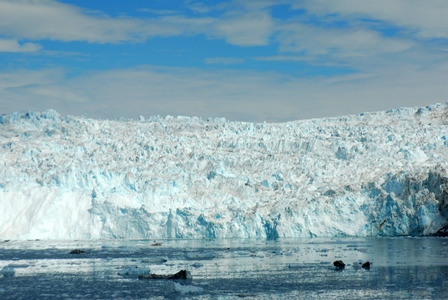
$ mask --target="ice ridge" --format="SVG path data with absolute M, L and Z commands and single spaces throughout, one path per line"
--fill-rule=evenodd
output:
M 260 238 L 275 239 L 281 237 L 430 235 L 448 224 L 448 140 L 448 103 L 418 108 L 409 108 L 322 119 L 315 119 L 273 124 L 263 123 L 230 122 L 222 118 L 204 120 L 196 117 L 141 117 L 137 120 L 95 120 L 84 117 L 62 116 L 52 109 L 42 112 L 13 113 L 0 116 L 0 239 L 79 239 L 102 238 L 112 239 L 207 238 Z

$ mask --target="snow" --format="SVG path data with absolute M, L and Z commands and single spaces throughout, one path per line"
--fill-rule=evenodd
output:
M 53 110 L 43 112 L 13 113 L 0 116 L 0 239 L 105 239 L 220 238 L 260 238 L 334 236 L 387 236 L 432 234 L 448 223 L 448 140 L 448 103 L 419 108 L 407 108 L 339 117 L 269 124 L 261 123 L 230 122 L 222 118 L 204 120 L 196 117 L 141 117 L 137 120 L 95 120 L 84 117 L 62 116 Z

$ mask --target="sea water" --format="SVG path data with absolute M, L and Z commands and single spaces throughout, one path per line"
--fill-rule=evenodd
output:
M 397 238 L 329 238 L 257 240 L 105 240 L 71 241 L 0 241 L 0 299 L 214 299 L 336 299 L 448 299 L 448 238 L 424 237 L 401 237 Z M 183 269 L 190 271 L 193 280 L 175 282 L 167 279 L 151 280 L 138 279 L 138 275 L 148 273 L 164 275 L 173 274 Z M 334 260 L 342 260 L 346 265 L 344 269 L 337 270 L 333 265 Z M 359 262 L 371 262 L 370 269 L 362 268 Z M 69 254 L 74 249 L 83 250 L 81 254 Z

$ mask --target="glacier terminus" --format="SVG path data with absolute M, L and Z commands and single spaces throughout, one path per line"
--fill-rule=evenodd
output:
M 448 103 L 425 107 L 406 108 L 321 119 L 314 119 L 280 123 L 253 123 L 229 121 L 223 118 L 205 119 L 194 117 L 141 117 L 136 120 L 98 120 L 85 117 L 63 116 L 54 111 L 3 114 L 0 118 L 0 239 L 98 239 L 227 238 L 253 238 L 370 236 L 432 235 L 448 225 Z

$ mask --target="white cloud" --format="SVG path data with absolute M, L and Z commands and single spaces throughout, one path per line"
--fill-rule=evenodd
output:
M 260 46 L 269 44 L 269 38 L 273 32 L 274 28 L 274 24 L 270 15 L 265 12 L 237 12 L 233 11 L 220 18 L 205 17 L 195 18 L 188 18 L 181 15 L 161 17 L 153 20 L 146 20 L 144 28 L 146 28 L 145 34 L 149 35 L 197 35 L 204 34 L 208 37 L 214 39 L 224 39 L 230 44 L 240 46 Z
M 36 84 L 39 85 L 48 84 L 52 84 L 65 77 L 65 73 L 61 69 L 41 70 L 36 70 L 36 71 L 25 69 L 17 69 L 13 70 L 6 70 L 0 73 L 0 91 L 4 92 L 11 88 L 14 88 Z
M 17 40 L 13 39 L 0 39 L 0 52 L 35 52 L 41 50 L 41 46 L 37 44 L 33 43 L 26 43 L 20 44 Z
M 66 77 L 57 70 L 29 71 L 12 71 L 0 73 L 0 111 L 5 112 L 20 110 L 41 110 L 52 108 L 63 114 L 87 114 L 93 117 L 114 118 L 121 116 L 135 118 L 140 115 L 178 115 L 199 116 L 204 118 L 221 116 L 234 120 L 257 121 L 281 121 L 340 115 L 408 106 L 423 106 L 437 102 L 447 102 L 446 69 L 419 70 L 412 67 L 386 68 L 374 73 L 356 74 L 326 78 L 322 77 L 298 78 L 274 72 L 259 72 L 223 70 L 206 71 L 188 68 L 164 68 L 147 66 L 133 69 L 121 69 L 84 74 L 77 77 Z
M 292 39 L 294 32 L 301 36 L 299 43 L 309 45 L 308 51 L 329 51 L 323 47 L 347 48 L 346 45 L 368 48 L 373 43 L 378 50 L 377 40 L 386 48 L 394 49 L 404 47 L 407 42 L 381 39 L 376 32 L 367 30 L 365 26 L 354 29 L 329 29 L 321 30 L 312 26 L 295 23 L 296 29 L 277 27 L 269 12 L 270 7 L 287 2 L 266 0 L 262 1 L 235 1 L 221 6 L 222 14 L 219 18 L 202 17 L 198 18 L 189 18 L 179 14 L 142 19 L 127 17 L 113 18 L 102 13 L 94 13 L 76 6 L 50 0 L 0 0 L 0 35 L 17 40 L 27 39 L 31 40 L 48 39 L 63 41 L 83 41 L 99 43 L 118 43 L 130 41 L 143 41 L 152 36 L 164 36 L 205 34 L 212 38 L 222 38 L 231 44 L 241 46 L 259 46 L 268 45 L 272 34 L 276 31 L 291 41 L 284 41 L 281 47 L 293 49 L 301 46 Z M 386 22 L 414 32 L 420 37 L 448 37 L 448 19 L 446 15 L 448 8 L 448 2 L 444 0 L 435 0 L 430 2 L 397 0 L 361 1 L 352 0 L 330 1 L 305 1 L 296 1 L 294 8 L 306 8 L 309 13 L 332 19 L 358 21 L 362 18 L 369 18 Z M 193 3 L 189 6 L 199 12 L 206 13 L 218 6 L 211 8 L 199 3 Z M 157 12 L 163 15 L 164 11 L 151 11 Z M 295 40 L 299 40 L 297 34 Z
M 12 93 L 26 97 L 32 96 L 46 101 L 50 100 L 57 101 L 74 104 L 79 103 L 86 103 L 90 101 L 88 97 L 72 89 L 52 83 L 50 84 L 38 84 L 26 85 L 14 88 L 9 88 L 8 92 Z
M 222 38 L 231 44 L 241 46 L 266 45 L 273 28 L 273 23 L 269 13 L 257 11 L 232 11 L 219 19 L 207 17 L 189 18 L 179 14 L 173 15 L 163 15 L 152 18 L 141 19 L 128 17 L 113 18 L 98 12 L 93 13 L 75 6 L 51 0 L 0 0 L 0 35 L 12 38 L 33 40 L 46 39 L 62 41 L 84 41 L 94 43 L 106 43 L 141 42 L 152 36 L 167 36 L 204 34 L 211 38 Z
M 240 46 L 260 46 L 268 44 L 270 35 L 273 33 L 273 26 L 274 24 L 270 15 L 265 12 L 255 12 L 251 13 L 245 13 L 233 17 L 225 18 L 217 22 L 213 32 L 219 37 L 224 37 L 228 43 Z
M 419 37 L 426 38 L 448 38 L 448 1 L 444 0 L 418 1 L 420 0 L 381 0 L 369 1 L 347 0 L 332 1 L 316 0 L 301 0 L 296 2 L 294 8 L 306 8 L 312 13 L 320 14 L 320 16 L 328 14 L 342 14 L 341 19 L 346 19 L 350 16 L 354 18 L 360 17 L 383 21 L 415 32 Z
M 378 32 L 372 30 L 361 28 L 324 28 L 312 26 L 294 22 L 281 26 L 278 35 L 280 51 L 287 52 L 303 52 L 308 55 L 334 55 L 338 57 L 354 57 L 378 55 L 384 53 L 401 52 L 407 50 L 413 46 L 413 42 L 403 39 L 394 38 L 394 39 L 381 36 Z
M 50 0 L 0 0 L 0 34 L 6 36 L 22 39 L 29 39 L 33 40 L 42 39 L 47 39 L 63 41 L 82 41 L 102 43 L 117 43 L 127 41 L 141 41 L 150 36 L 160 35 L 165 36 L 180 34 L 183 28 L 175 28 L 166 22 L 159 24 L 158 19 L 146 21 L 134 18 L 112 18 L 107 16 L 95 14 L 89 14 L 78 7 Z
M 180 14 L 158 15 L 154 18 L 141 19 L 126 17 L 113 18 L 102 14 L 89 12 L 75 6 L 49 0 L 0 0 L 0 51 L 23 52 L 40 50 L 40 44 L 22 42 L 43 39 L 105 43 L 139 42 L 153 36 L 204 35 L 211 39 L 223 39 L 230 44 L 240 46 L 264 46 L 274 41 L 278 43 L 278 53 L 254 59 L 269 61 L 301 61 L 309 65 L 342 66 L 357 70 L 357 74 L 301 78 L 275 72 L 216 70 L 211 71 L 188 68 L 165 68 L 145 67 L 100 71 L 68 77 L 62 70 L 14 70 L 0 71 L 0 111 L 55 109 L 64 114 L 87 114 L 98 117 L 135 117 L 141 114 L 197 115 L 203 117 L 223 116 L 235 120 L 278 121 L 338 115 L 406 106 L 416 106 L 448 101 L 446 52 L 446 45 L 427 43 L 426 37 L 446 37 L 446 20 L 441 18 L 441 12 L 447 12 L 445 1 L 424 2 L 416 1 L 300 1 L 297 7 L 305 7 L 309 13 L 323 17 L 322 22 L 344 20 L 348 21 L 348 26 L 334 27 L 305 21 L 299 18 L 286 21 L 272 18 L 268 9 L 277 1 L 237 1 L 216 7 L 195 6 L 205 14 L 208 8 L 221 17 L 187 17 Z M 385 37 L 364 19 L 378 20 L 401 27 L 407 34 Z M 213 57 L 203 60 L 208 64 L 232 64 L 244 61 L 236 57 Z M 38 54 L 52 54 L 41 50 Z M 423 15 L 417 16 L 420 9 Z

